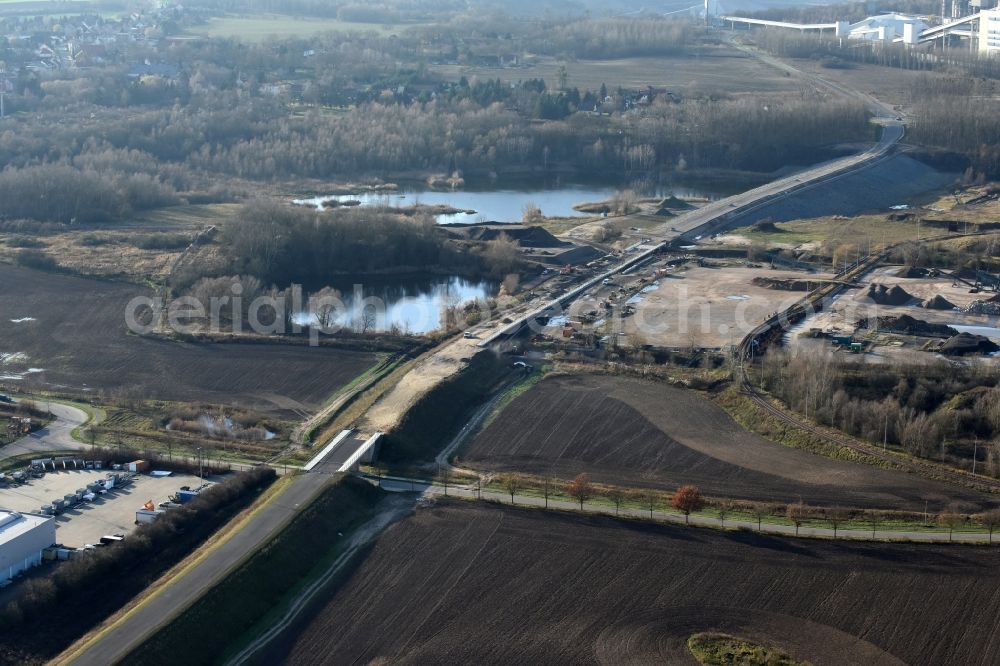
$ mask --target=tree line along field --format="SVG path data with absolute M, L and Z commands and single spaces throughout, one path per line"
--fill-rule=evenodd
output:
M 27 357 L 16 366 L 0 364 L 0 375 L 14 374 L 29 367 L 44 371 L 25 375 L 22 384 L 91 395 L 128 390 L 130 394 L 152 399 L 230 405 L 280 416 L 291 416 L 316 409 L 339 387 L 345 385 L 377 361 L 374 354 L 295 345 L 211 344 L 180 343 L 141 337 L 128 332 L 125 321 L 125 306 L 132 297 L 151 294 L 147 289 L 128 284 L 99 281 L 0 265 L 0 313 L 0 354 L 22 353 Z
M 640 379 L 598 375 L 557 375 L 547 377 L 515 399 L 458 453 L 456 465 L 489 472 L 514 472 L 565 479 L 587 472 L 598 483 L 672 490 L 683 484 L 696 484 L 705 495 L 753 500 L 920 511 L 940 509 L 951 503 L 961 502 L 980 507 L 992 506 L 997 500 L 977 492 L 899 472 L 821 456 L 770 442 L 744 429 L 713 402 L 694 391 Z
M 773 647 L 814 665 L 993 664 L 1000 640 L 997 551 L 985 548 L 800 541 L 743 532 L 723 532 L 445 500 L 389 528 L 354 572 L 297 634 L 278 646 L 286 664 L 369 663 L 696 664 L 685 645 L 692 634 L 714 630 Z

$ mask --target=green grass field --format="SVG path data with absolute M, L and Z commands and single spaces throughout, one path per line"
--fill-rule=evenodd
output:
M 852 218 L 823 217 L 809 220 L 775 223 L 776 231 L 762 231 L 752 228 L 744 228 L 730 235 L 747 237 L 753 242 L 760 242 L 768 245 L 797 246 L 809 243 L 823 243 L 829 241 L 837 241 L 848 243 L 870 238 L 874 247 L 917 239 L 917 224 L 913 221 L 890 221 L 883 215 L 865 215 Z M 942 234 L 940 230 L 925 225 L 921 230 L 921 238 Z
M 174 206 L 139 212 L 127 221 L 134 224 L 148 224 L 153 226 L 174 224 L 185 225 L 198 225 L 223 223 L 234 218 L 243 206 L 240 204 L 194 204 Z
M 598 60 L 565 60 L 548 56 L 528 55 L 520 67 L 506 68 L 454 65 L 434 65 L 432 70 L 454 81 L 461 77 L 488 79 L 499 78 L 506 83 L 533 78 L 543 78 L 552 87 L 558 86 L 558 71 L 565 66 L 569 86 L 597 91 L 604 82 L 610 87 L 641 88 L 648 85 L 669 88 L 683 95 L 695 92 L 722 91 L 729 93 L 784 93 L 802 90 L 801 83 L 734 49 L 724 46 L 693 47 L 687 54 L 671 56 L 635 57 Z
M 362 32 L 373 31 L 385 34 L 399 33 L 417 24 L 403 24 L 399 25 L 349 22 L 334 19 L 312 18 L 300 18 L 277 14 L 271 15 L 231 16 L 210 19 L 208 24 L 195 27 L 189 30 L 187 34 L 212 38 L 234 38 L 249 42 L 259 42 L 270 38 L 307 37 L 326 32 L 336 31 L 349 32 Z

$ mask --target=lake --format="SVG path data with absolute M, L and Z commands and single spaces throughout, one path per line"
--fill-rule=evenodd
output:
M 422 189 L 392 192 L 370 192 L 341 195 L 323 195 L 293 200 L 294 204 L 312 206 L 323 211 L 325 205 L 334 202 L 359 201 L 362 206 L 380 206 L 397 207 L 418 205 L 442 205 L 463 210 L 475 210 L 472 214 L 463 213 L 436 216 L 439 224 L 472 223 L 485 221 L 514 223 L 521 221 L 524 209 L 529 204 L 536 205 L 546 216 L 569 217 L 588 215 L 574 210 L 573 206 L 582 203 L 605 201 L 612 198 L 619 189 L 607 186 L 564 185 L 550 188 L 534 188 L 442 191 Z M 734 192 L 714 191 L 679 186 L 662 188 L 657 196 L 673 195 L 684 198 L 713 200 Z
M 333 319 L 340 327 L 355 327 L 361 321 L 364 308 L 372 306 L 374 314 L 373 330 L 385 331 L 395 326 L 405 333 L 426 334 L 442 327 L 442 312 L 446 307 L 494 297 L 499 289 L 499 283 L 487 280 L 470 280 L 456 276 L 401 276 L 396 278 L 364 279 L 357 288 L 353 281 L 343 281 L 330 285 L 341 292 L 340 301 L 335 307 Z M 318 324 L 316 313 L 306 310 L 294 316 L 295 323 L 305 326 Z

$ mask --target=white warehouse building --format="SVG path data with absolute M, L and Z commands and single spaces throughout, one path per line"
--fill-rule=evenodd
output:
M 979 49 L 981 53 L 995 54 L 1000 53 L 1000 9 L 992 9 L 980 11 L 979 34 Z
M 42 551 L 55 543 L 56 539 L 55 519 L 53 517 L 5 511 L 0 510 L 0 583 L 5 582 L 23 571 L 41 563 L 42 559 Z
M 891 41 L 899 37 L 909 43 L 916 42 L 915 37 L 928 28 L 929 26 L 917 17 L 893 13 L 869 17 L 857 23 L 850 25 L 847 29 L 848 37 L 852 39 L 863 39 L 885 41 Z

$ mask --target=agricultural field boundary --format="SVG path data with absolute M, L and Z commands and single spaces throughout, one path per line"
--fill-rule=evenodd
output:
M 853 541 L 934 543 L 949 543 L 973 545 L 992 543 L 991 537 L 986 530 L 957 529 L 952 532 L 928 529 L 925 524 L 914 524 L 905 529 L 881 529 L 861 528 L 858 520 L 836 529 L 817 526 L 823 519 L 814 519 L 802 523 L 798 530 L 791 522 L 777 522 L 774 517 L 762 521 L 759 530 L 756 519 L 751 520 L 736 512 L 731 512 L 725 520 L 706 512 L 693 513 L 686 519 L 682 513 L 655 507 L 652 512 L 633 503 L 623 504 L 618 511 L 609 500 L 584 502 L 582 510 L 578 501 L 553 491 L 546 502 L 544 495 L 515 492 L 513 504 L 521 508 L 606 515 L 626 520 L 637 520 L 645 522 L 663 522 L 686 525 L 695 528 L 753 531 L 790 537 L 835 539 Z M 511 495 L 492 484 L 477 489 L 468 486 L 444 485 L 426 479 L 397 477 L 386 477 L 381 480 L 381 487 L 392 492 L 420 492 L 426 497 L 443 496 L 464 500 L 511 504 Z M 995 539 L 1000 544 L 1000 532 Z
M 328 587 L 352 562 L 359 552 L 373 543 L 389 525 L 409 515 L 412 510 L 412 502 L 405 501 L 393 503 L 375 515 L 366 523 L 360 526 L 350 533 L 348 546 L 332 563 L 327 569 L 295 595 L 279 618 L 273 622 L 268 630 L 256 638 L 242 650 L 226 662 L 227 666 L 237 666 L 248 662 L 274 639 L 289 628 L 311 604 L 319 593 Z

